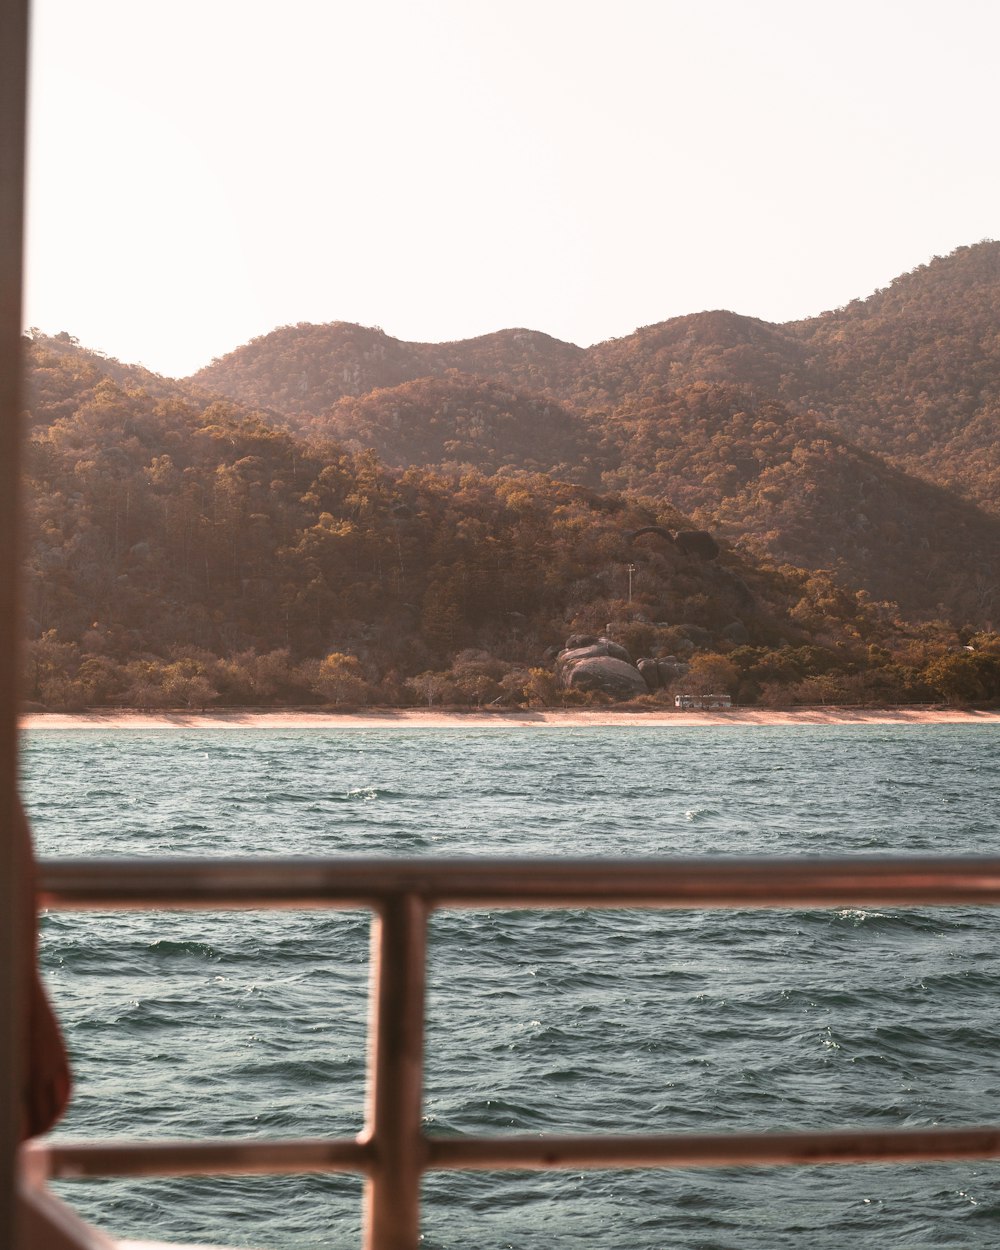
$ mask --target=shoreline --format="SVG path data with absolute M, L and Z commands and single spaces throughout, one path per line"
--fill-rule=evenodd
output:
M 353 712 L 240 709 L 197 712 L 173 711 L 146 712 L 121 710 L 76 713 L 32 712 L 20 716 L 21 731 L 128 729 L 350 729 L 477 728 L 604 728 L 620 726 L 670 728 L 735 725 L 739 726 L 989 724 L 1000 726 L 1000 710 L 981 711 L 921 706 L 885 708 L 807 707 L 788 709 L 741 708 L 713 711 L 550 709 L 494 710 L 370 709 Z

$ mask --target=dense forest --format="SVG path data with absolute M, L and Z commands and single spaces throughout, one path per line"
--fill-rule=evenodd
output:
M 694 314 L 586 350 L 522 329 L 461 343 L 411 344 L 350 324 L 282 327 L 184 380 L 170 380 L 83 349 L 67 334 L 26 338 L 30 448 L 26 700 L 44 708 L 446 703 L 470 705 L 595 701 L 608 696 L 560 686 L 553 661 L 569 636 L 608 637 L 633 659 L 661 657 L 674 679 L 652 683 L 640 702 L 668 701 L 675 689 L 726 691 L 742 703 L 988 701 L 1000 698 L 1000 636 L 995 631 L 1000 525 L 996 487 L 1000 346 L 1000 244 L 984 243 L 924 266 L 867 299 L 809 321 L 776 326 L 726 312 Z M 683 531 L 710 531 L 710 551 L 679 543 Z

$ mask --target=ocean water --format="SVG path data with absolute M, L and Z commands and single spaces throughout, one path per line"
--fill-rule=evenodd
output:
M 913 910 L 441 912 L 432 922 L 425 1114 L 435 1133 L 705 1131 L 1000 1123 L 1000 913 L 987 907 Z M 928 726 L 136 731 L 39 731 L 25 739 L 25 790 L 42 855 L 655 855 L 889 853 L 1000 853 L 1000 733 L 988 726 Z M 42 962 L 73 1053 L 77 1091 L 58 1136 L 352 1135 L 362 1126 L 369 923 L 363 912 L 50 913 L 42 919 Z M 605 1249 L 995 1246 L 1000 1236 L 1000 1164 L 721 1170 L 440 1174 L 426 1180 L 423 1244 L 430 1250 L 597 1246 Z M 293 1250 L 358 1246 L 361 1181 L 346 1176 L 62 1182 L 57 1189 L 89 1219 L 117 1235 Z

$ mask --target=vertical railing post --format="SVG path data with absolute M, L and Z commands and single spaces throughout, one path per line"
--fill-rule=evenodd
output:
M 17 827 L 17 722 L 20 693 L 20 645 L 22 626 L 20 613 L 21 539 L 20 506 L 22 256 L 28 12 L 28 0 L 4 0 L 0 5 L 0 1245 L 6 1248 L 16 1245 L 16 1148 L 21 1129 L 27 958 L 27 910 L 31 905 Z
M 368 1108 L 366 1136 L 372 1150 L 372 1163 L 364 1196 L 364 1250 L 417 1250 L 419 1239 L 421 1179 L 425 1161 L 425 1145 L 421 1130 L 427 921 L 427 904 L 414 894 L 390 898 L 381 905 L 372 925 L 372 977 Z

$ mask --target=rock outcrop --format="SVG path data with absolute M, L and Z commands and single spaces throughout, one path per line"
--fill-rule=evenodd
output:
M 573 635 L 567 642 L 567 647 L 557 655 L 555 670 L 557 679 L 565 688 L 600 692 L 617 699 L 628 699 L 647 692 L 647 684 L 642 674 L 633 664 L 626 649 L 607 638 L 587 635 Z
M 689 665 L 681 661 L 675 655 L 661 658 L 644 658 L 639 660 L 636 666 L 644 681 L 648 690 L 652 692 L 664 688 L 685 675 L 689 670 Z

